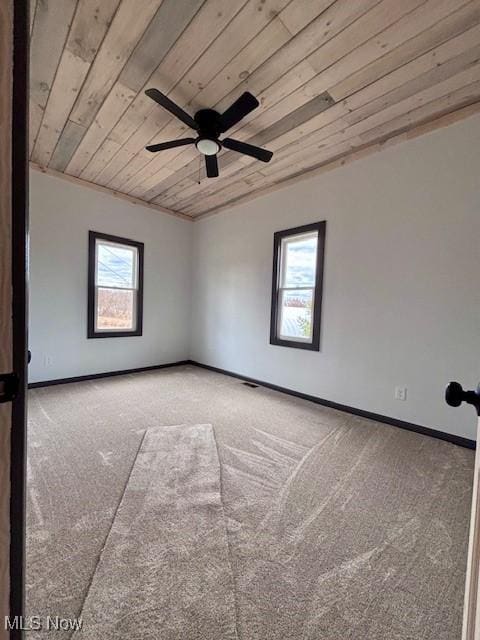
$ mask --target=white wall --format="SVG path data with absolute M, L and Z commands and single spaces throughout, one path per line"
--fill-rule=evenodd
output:
M 189 357 L 190 292 L 192 223 L 56 178 L 32 171 L 30 198 L 30 348 L 33 353 L 28 375 L 31 382 L 173 362 Z M 145 242 L 145 256 L 143 336 L 87 340 L 87 268 L 89 229 Z M 47 358 L 51 358 L 51 364 L 47 366 Z
M 281 190 L 195 223 L 192 344 L 192 359 L 323 398 L 474 439 L 476 419 L 472 407 L 449 408 L 443 398 L 445 383 L 454 379 L 471 388 L 480 380 L 480 120 L 478 116 Z M 327 220 L 321 347 L 320 353 L 269 345 L 269 335 L 273 232 L 320 220 Z M 407 402 L 394 400 L 394 386 L 405 385 L 408 389 Z

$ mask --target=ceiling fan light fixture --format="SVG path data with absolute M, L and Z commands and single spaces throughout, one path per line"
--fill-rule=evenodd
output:
M 220 145 L 217 141 L 207 138 L 199 138 L 195 144 L 199 152 L 207 156 L 216 155 L 220 150 Z
M 236 125 L 251 112 L 259 106 L 258 100 L 248 91 L 243 92 L 221 115 L 216 110 L 206 108 L 198 110 L 193 117 L 176 104 L 166 95 L 154 88 L 145 90 L 146 95 L 163 108 L 197 133 L 198 138 L 180 138 L 147 146 L 146 150 L 153 153 L 186 145 L 195 144 L 198 152 L 205 156 L 205 166 L 207 178 L 215 178 L 219 176 L 217 154 L 223 148 L 252 157 L 263 162 L 269 162 L 273 156 L 272 152 L 257 146 L 245 142 L 222 136 L 221 143 L 218 137 Z

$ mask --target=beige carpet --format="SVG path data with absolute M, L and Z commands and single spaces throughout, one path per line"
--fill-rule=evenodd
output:
M 206 638 L 210 640 L 236 640 L 235 596 L 220 485 L 220 468 L 212 425 L 184 425 L 147 430 L 112 525 L 81 612 L 83 627 L 74 638 L 114 640 L 124 637 L 133 640 L 161 639 L 168 640 Z
M 265 389 L 245 387 L 237 380 L 191 366 L 36 390 L 30 394 L 28 517 L 28 614 L 76 616 L 80 612 L 145 430 L 160 425 L 212 423 L 220 457 L 221 489 L 235 589 L 237 634 L 241 640 L 456 640 L 460 634 L 473 459 L 473 452 L 441 441 L 365 420 Z M 66 638 L 69 633 L 30 632 L 29 638 Z M 185 640 L 206 635 L 185 636 Z

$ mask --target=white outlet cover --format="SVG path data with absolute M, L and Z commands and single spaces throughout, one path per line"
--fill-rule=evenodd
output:
M 395 399 L 405 401 L 407 397 L 407 388 L 405 387 L 398 386 L 396 387 L 395 388 Z

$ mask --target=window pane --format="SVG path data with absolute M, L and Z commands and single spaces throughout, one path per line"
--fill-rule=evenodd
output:
M 135 278 L 137 254 L 137 249 L 108 243 L 97 242 L 97 267 L 96 271 L 97 275 L 96 285 L 107 287 L 113 287 L 136 288 Z
M 279 329 L 280 337 L 305 341 L 312 342 L 312 320 L 313 298 L 313 290 L 282 290 L 280 293 L 280 324 Z
M 97 288 L 97 311 L 96 326 L 97 330 L 135 330 L 135 292 L 131 290 Z
M 285 287 L 300 286 L 315 287 L 316 259 L 318 235 L 309 233 L 294 239 L 284 239 L 282 245 L 282 255 L 283 267 L 282 272 L 283 280 L 280 284 Z

